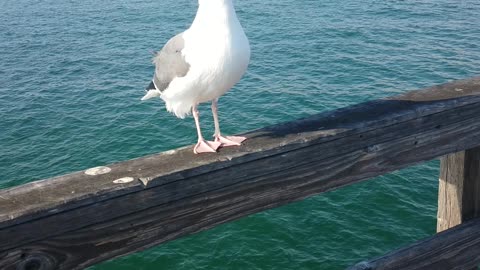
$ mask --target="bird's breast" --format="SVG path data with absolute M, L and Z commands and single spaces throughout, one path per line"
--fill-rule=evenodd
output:
M 240 80 L 247 68 L 250 58 L 250 49 L 248 40 L 240 26 L 240 29 L 210 29 L 210 31 L 192 31 L 184 35 L 185 41 L 185 47 L 183 51 L 186 61 L 190 64 L 192 77 L 197 78 L 197 88 L 201 93 L 201 102 L 207 101 L 221 96 Z

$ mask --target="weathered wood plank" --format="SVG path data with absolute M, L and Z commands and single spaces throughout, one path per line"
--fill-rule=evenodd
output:
M 438 213 L 437 218 L 437 231 L 439 232 L 453 227 L 475 217 L 480 217 L 480 148 L 477 147 L 442 157 L 441 162 L 439 188 Z
M 224 149 L 218 154 L 194 156 L 190 147 L 110 165 L 111 173 L 97 176 L 88 176 L 81 172 L 0 191 L 0 263 L 8 269 L 14 269 L 31 258 L 50 264 L 59 269 L 78 269 L 109 258 L 133 252 L 263 210 L 278 206 L 316 194 L 440 156 L 480 145 L 480 77 L 412 92 L 396 97 L 366 103 L 259 130 L 248 134 L 249 139 L 243 147 Z M 133 177 L 136 181 L 124 184 L 114 184 L 113 180 L 123 177 Z M 147 187 L 137 180 L 141 178 L 149 180 Z
M 248 134 L 250 138 L 242 148 L 224 148 L 220 154 L 204 155 L 200 158 L 191 154 L 190 147 L 110 165 L 113 172 L 99 177 L 87 177 L 81 172 L 32 183 L 0 192 L 2 203 L 0 207 L 0 227 L 21 222 L 22 217 L 27 220 L 49 214 L 42 210 L 58 206 L 58 202 L 65 202 L 64 208 L 72 208 L 91 203 L 91 194 L 102 195 L 103 199 L 140 190 L 144 188 L 138 181 L 125 185 L 116 185 L 112 183 L 113 179 L 131 175 L 137 178 L 148 178 L 155 179 L 148 186 L 160 185 L 167 181 L 174 181 L 183 178 L 181 175 L 171 180 L 159 179 L 162 177 L 188 171 L 190 177 L 220 167 L 257 159 L 296 148 L 306 147 L 310 144 L 337 139 L 353 133 L 359 133 L 423 116 L 461 106 L 480 102 L 480 77 L 454 82 L 416 91 L 412 91 L 402 95 L 383 100 L 377 100 L 326 113 L 316 115 L 296 121 L 270 127 Z M 46 190 L 54 188 L 58 190 L 53 199 L 46 196 L 35 196 L 30 190 Z
M 415 270 L 456 270 L 471 269 L 480 264 L 480 219 L 475 219 L 437 234 L 427 239 L 388 254 L 373 260 L 359 263 L 349 268 L 349 270 L 386 270 L 390 269 Z

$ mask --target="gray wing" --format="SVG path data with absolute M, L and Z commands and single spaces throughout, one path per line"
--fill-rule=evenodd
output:
M 165 45 L 160 52 L 159 51 L 153 59 L 153 63 L 155 64 L 155 74 L 153 80 L 158 90 L 162 91 L 166 89 L 174 78 L 178 77 L 182 77 L 186 75 L 190 67 L 191 66 L 187 63 L 182 55 L 182 51 L 184 46 L 183 32 L 170 39 Z

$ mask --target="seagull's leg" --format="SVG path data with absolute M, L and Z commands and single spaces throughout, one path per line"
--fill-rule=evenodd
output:
M 202 135 L 200 127 L 199 118 L 199 113 L 197 107 L 197 105 L 196 105 L 192 107 L 192 113 L 194 117 L 198 136 L 198 141 L 194 148 L 194 152 L 195 154 L 208 152 L 216 152 L 216 151 L 220 145 L 220 142 L 205 141 Z
M 214 136 L 215 138 L 215 142 L 217 142 L 221 143 L 221 146 L 237 146 L 241 145 L 242 142 L 246 140 L 246 137 L 234 136 L 227 136 L 225 137 L 221 135 L 219 124 L 218 115 L 218 99 L 214 99 L 212 102 L 212 107 L 211 105 L 213 117 L 214 118 L 215 132 Z

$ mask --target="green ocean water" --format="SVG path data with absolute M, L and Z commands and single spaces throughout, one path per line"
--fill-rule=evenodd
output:
M 192 118 L 178 119 L 166 112 L 162 101 L 139 102 L 152 75 L 151 52 L 159 50 L 170 37 L 188 27 L 195 13 L 197 2 L 193 0 L 163 1 L 130 0 L 106 1 L 0 0 L 0 171 L 0 189 L 61 174 L 159 152 L 194 143 L 196 134 Z M 476 0 L 405 0 L 401 1 L 333 0 L 236 0 L 237 13 L 251 42 L 252 60 L 247 73 L 240 83 L 220 100 L 220 116 L 224 133 L 233 134 L 410 90 L 480 74 L 480 3 Z M 304 201 L 254 215 L 138 253 L 94 266 L 90 270 L 139 269 L 338 269 L 426 237 L 435 232 L 438 179 L 438 161 L 432 161 L 359 184 L 310 198 Z M 205 137 L 214 132 L 209 106 L 203 105 L 201 111 Z

